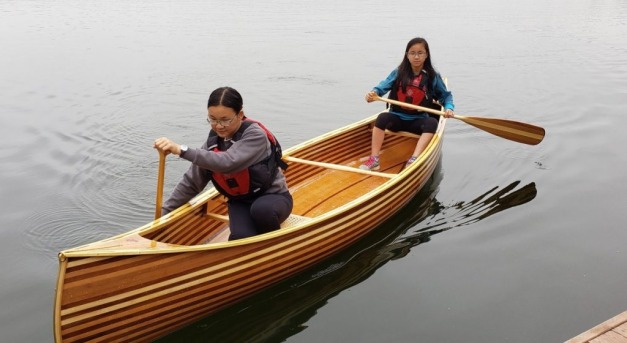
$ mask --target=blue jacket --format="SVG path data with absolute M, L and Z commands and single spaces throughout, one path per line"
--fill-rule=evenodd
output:
M 432 87 L 434 94 L 430 94 L 430 96 L 442 104 L 445 110 L 448 109 L 454 110 L 453 95 L 447 88 L 439 73 L 433 81 Z M 379 97 L 389 92 L 397 78 L 398 73 L 398 69 L 394 69 L 388 76 L 373 88 L 373 90 Z M 415 119 L 415 116 L 409 116 L 402 113 L 390 112 L 406 120 Z

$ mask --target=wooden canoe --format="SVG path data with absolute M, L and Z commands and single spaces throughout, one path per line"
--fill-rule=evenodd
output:
M 361 170 L 357 167 L 369 156 L 372 128 L 376 115 L 307 141 L 285 151 L 284 158 L 289 166 L 286 176 L 294 201 L 293 213 L 280 230 L 241 240 L 227 241 L 229 230 L 225 199 L 211 187 L 178 209 L 133 231 L 59 253 L 59 269 L 54 310 L 54 332 L 56 342 L 149 342 L 256 293 L 281 280 L 300 272 L 348 246 L 391 217 L 409 201 L 428 181 L 440 158 L 446 118 L 441 117 L 436 134 L 422 155 L 409 168 L 404 168 L 406 161 L 413 151 L 418 136 L 405 133 L 387 133 L 380 157 L 381 168 L 378 172 Z

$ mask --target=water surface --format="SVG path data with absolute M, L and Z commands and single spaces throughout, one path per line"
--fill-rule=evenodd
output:
M 448 121 L 441 164 L 431 184 L 403 212 L 351 249 L 238 305 L 164 338 L 163 342 L 189 341 L 326 342 L 561 342 L 627 309 L 625 198 L 627 190 L 625 145 L 627 82 L 627 3 L 619 0 L 543 1 L 398 1 L 392 4 L 370 1 L 154 1 L 0 1 L 0 92 L 0 159 L 0 340 L 8 342 L 51 342 L 53 300 L 59 251 L 133 229 L 152 219 L 158 155 L 151 147 L 154 139 L 162 135 L 191 146 L 200 145 L 207 132 L 205 105 L 210 90 L 225 85 L 236 87 L 244 96 L 246 114 L 270 126 L 285 148 L 377 112 L 383 103 L 365 104 L 362 95 L 399 64 L 406 41 L 417 35 L 429 39 L 434 65 L 449 81 L 458 114 L 513 119 L 545 127 L 548 135 L 540 145 L 531 147 L 501 139 L 458 121 Z M 189 164 L 174 158 L 168 160 L 165 191 L 168 195 Z

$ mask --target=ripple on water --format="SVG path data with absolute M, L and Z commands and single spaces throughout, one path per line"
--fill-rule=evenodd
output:
M 25 233 L 23 237 L 25 247 L 49 258 L 58 251 L 104 238 L 133 229 L 151 220 L 154 209 L 155 190 L 158 159 L 151 145 L 155 135 L 144 128 L 150 123 L 155 112 L 150 109 L 138 112 L 137 107 L 144 90 L 134 93 L 118 93 L 113 96 L 118 98 L 111 108 L 117 109 L 105 115 L 96 111 L 87 115 L 77 114 L 59 124 L 55 122 L 48 126 L 29 126 L 27 134 L 34 139 L 29 139 L 26 148 L 34 154 L 15 159 L 23 166 L 27 158 L 43 168 L 29 168 L 28 173 L 34 173 L 30 178 L 41 181 L 43 191 L 38 198 L 33 200 L 36 211 L 25 219 Z M 61 193 L 45 193 L 49 189 L 63 189 Z M 174 183 L 179 178 L 172 176 L 168 184 Z M 44 153 L 38 148 L 42 146 L 48 147 Z M 97 102 L 106 101 L 102 99 L 91 99 Z M 180 168 L 172 168 L 177 174 Z
M 114 234 L 115 230 L 107 229 L 108 223 L 103 219 L 96 217 L 85 208 L 69 202 L 67 196 L 58 195 L 56 201 L 52 203 L 46 208 L 40 208 L 35 212 L 26 218 L 24 225 L 27 228 L 22 236 L 24 247 L 48 259 L 54 259 L 54 255 L 49 252 L 58 252 L 73 246 L 81 245 L 94 240 L 104 238 Z M 98 230 L 86 229 L 86 227 L 100 228 Z
M 123 178 L 117 175 L 118 179 L 106 185 L 98 185 L 90 189 L 86 188 L 55 194 L 43 194 L 36 202 L 37 211 L 28 216 L 24 223 L 25 233 L 22 237 L 26 248 L 47 257 L 55 256 L 49 252 L 58 252 L 65 249 L 95 241 L 131 230 L 148 222 L 154 210 L 154 187 L 147 188 L 144 182 L 135 182 L 135 177 Z

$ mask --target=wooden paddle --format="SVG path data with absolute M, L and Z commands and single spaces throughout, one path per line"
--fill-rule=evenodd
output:
M 540 127 L 525 123 L 504 119 L 477 117 L 468 117 L 455 114 L 453 118 L 463 121 L 468 124 L 487 132 L 500 137 L 517 142 L 532 145 L 536 145 L 542 141 L 545 135 L 545 130 Z M 377 96 L 376 100 L 385 102 L 396 105 L 414 109 L 442 116 L 444 112 L 428 108 L 402 102 L 390 99 L 382 98 Z
M 156 201 L 155 216 L 155 220 L 161 217 L 162 210 L 162 206 L 163 188 L 164 182 L 165 160 L 166 156 L 163 151 L 159 150 L 159 164 L 158 177 L 157 186 Z

